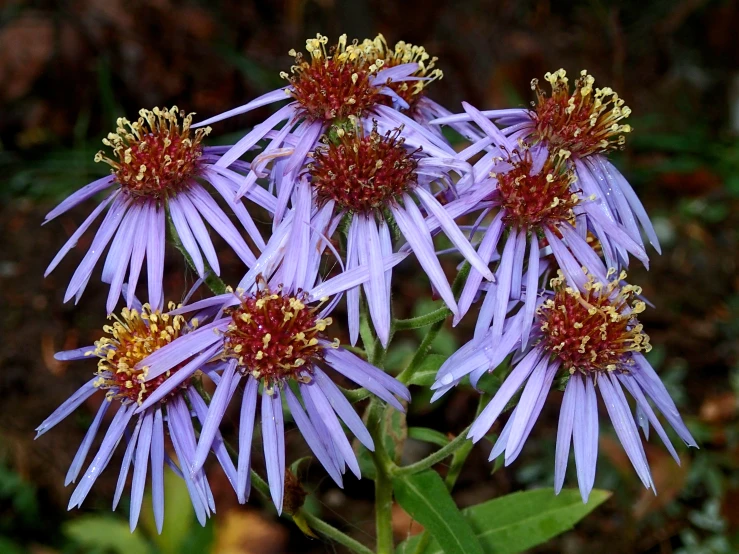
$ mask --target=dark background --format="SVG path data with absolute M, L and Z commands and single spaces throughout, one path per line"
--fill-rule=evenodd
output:
M 65 287 L 91 237 L 86 237 L 49 278 L 42 279 L 45 266 L 95 203 L 91 202 L 40 228 L 44 214 L 65 195 L 106 172 L 91 160 L 118 116 L 134 117 L 139 108 L 174 104 L 205 117 L 230 109 L 282 84 L 278 74 L 293 62 L 286 52 L 320 31 L 334 41 L 341 32 L 360 39 L 382 32 L 391 44 L 398 40 L 421 44 L 438 59 L 445 78 L 429 87 L 429 95 L 455 112 L 464 99 L 483 109 L 526 105 L 531 99 L 530 80 L 563 66 L 571 76 L 586 67 L 596 78 L 596 85 L 614 87 L 633 110 L 626 150 L 615 159 L 646 204 L 665 248 L 662 256 L 653 255 L 650 272 L 635 266 L 630 274 L 656 306 L 642 317 L 654 347 L 651 359 L 672 392 L 702 449 L 682 453 L 680 468 L 654 440 L 647 447 L 659 496 L 643 491 L 609 426 L 603 424 L 597 486 L 617 491 L 610 500 L 569 533 L 539 550 L 543 552 L 734 552 L 739 550 L 739 427 L 737 416 L 739 385 L 739 140 L 739 3 L 694 0 L 642 2 L 384 1 L 168 1 L 79 0 L 75 2 L 5 1 L 0 9 L 0 236 L 3 243 L 0 264 L 0 550 L 4 552 L 106 552 L 106 540 L 134 552 L 152 538 L 146 519 L 134 538 L 121 531 L 127 507 L 108 515 L 118 467 L 115 459 L 80 511 L 64 511 L 71 491 L 63 487 L 64 475 L 96 407 L 87 404 L 59 427 L 34 443 L 32 430 L 95 370 L 84 363 L 60 364 L 51 357 L 56 350 L 92 343 L 102 326 L 105 289 L 93 279 L 79 306 L 61 304 Z M 226 481 L 213 469 L 211 477 L 219 513 L 204 531 L 196 525 L 185 501 L 167 504 L 174 520 L 158 547 L 171 552 L 341 552 L 338 546 L 307 538 L 255 498 L 247 507 L 238 507 Z M 455 498 L 464 507 L 522 487 L 551 486 L 559 394 L 553 394 L 521 457 L 513 466 L 495 471 L 485 462 L 489 447 L 476 446 L 459 481 Z M 326 482 L 322 471 L 310 468 L 305 487 L 318 490 L 309 507 L 367 544 L 372 544 L 372 482 L 348 478 L 344 492 Z M 456 434 L 472 419 L 475 394 L 463 389 L 429 408 L 419 389 L 408 422 Z M 407 262 L 395 299 L 409 313 L 427 288 L 413 285 L 413 265 Z M 177 299 L 193 276 L 174 260 L 167 267 L 167 291 Z M 213 133 L 222 138 L 250 126 L 270 112 L 266 110 L 218 124 Z M 441 335 L 436 350 L 447 353 L 468 338 L 470 323 Z M 419 338 L 410 333 L 400 339 L 390 367 L 400 367 Z M 288 461 L 305 454 L 305 446 L 295 431 L 288 433 Z M 398 540 L 417 530 L 399 508 L 395 520 Z M 409 456 L 422 452 L 423 444 L 408 442 Z M 242 270 L 233 259 L 229 269 L 236 275 Z

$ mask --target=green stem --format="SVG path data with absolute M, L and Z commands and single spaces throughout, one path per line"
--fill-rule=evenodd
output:
M 301 508 L 299 512 L 300 516 L 309 524 L 311 528 L 323 536 L 332 540 L 342 545 L 359 554 L 374 554 L 372 550 L 366 547 L 360 543 L 314 515 Z
M 444 306 L 429 313 L 417 317 L 406 319 L 395 320 L 394 325 L 396 330 L 409 330 L 423 327 L 443 321 L 452 313 L 448 307 Z
M 457 451 L 467 443 L 467 434 L 471 426 L 469 426 L 448 444 L 425 458 L 415 463 L 405 466 L 393 468 L 393 476 L 411 475 L 425 470 L 430 468 L 437 463 L 443 460 Z
M 204 260 L 205 274 L 204 282 L 215 296 L 227 293 L 227 286 L 214 272 L 208 262 Z M 183 245 L 173 222 L 168 212 L 167 217 L 169 230 L 173 243 L 183 256 L 190 267 L 197 273 L 197 270 L 191 257 Z
M 376 526 L 376 554 L 392 554 L 394 546 L 392 527 L 392 511 L 393 495 L 390 475 L 391 469 L 394 465 L 386 452 L 382 435 L 383 419 L 386 407 L 374 397 L 368 407 L 367 427 L 371 434 L 375 445 L 375 450 L 372 454 L 376 474 L 375 479 L 375 504 Z

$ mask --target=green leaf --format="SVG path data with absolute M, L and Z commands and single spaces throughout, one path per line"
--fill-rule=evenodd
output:
M 612 492 L 597 489 L 592 491 L 588 504 L 583 504 L 578 489 L 564 489 L 559 495 L 555 495 L 553 489 L 548 488 L 514 493 L 464 509 L 462 513 L 474 532 L 485 553 L 490 554 L 512 554 L 528 550 L 572 528 L 579 521 L 610 497 Z M 402 543 L 397 550 L 398 554 L 414 553 L 420 537 L 416 536 Z M 433 539 L 422 552 L 426 554 L 443 554 L 447 548 L 442 544 Z
M 405 412 L 401 412 L 389 406 L 384 413 L 384 430 L 382 437 L 385 449 L 389 457 L 397 464 L 399 465 L 403 447 L 408 434 Z
M 442 364 L 448 359 L 449 355 L 439 354 L 428 354 L 410 379 L 409 384 L 417 385 L 427 387 L 434 383 L 438 371 Z
M 452 498 L 440 476 L 435 471 L 425 471 L 412 475 L 394 478 L 392 482 L 396 498 L 401 507 L 424 526 L 435 540 L 434 544 L 440 545 L 445 554 L 483 554 L 482 548 L 469 524 L 462 515 Z
M 420 427 L 410 427 L 408 430 L 408 437 L 413 439 L 438 445 L 438 446 L 443 447 L 447 445 L 451 440 L 444 434 L 433 429 Z
M 122 554 L 137 553 L 148 553 L 154 550 L 144 538 L 140 531 L 130 532 L 128 522 L 123 520 L 108 516 L 83 516 L 63 524 L 63 530 L 65 534 L 81 546 L 91 549 L 101 549 Z

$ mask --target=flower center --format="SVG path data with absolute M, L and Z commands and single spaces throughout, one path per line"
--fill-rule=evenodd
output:
M 374 40 L 367 39 L 362 43 L 362 47 L 365 52 L 371 52 L 368 58 L 383 60 L 383 67 L 387 68 L 409 63 L 418 63 L 418 70 L 414 72 L 412 76 L 424 79 L 411 82 L 402 81 L 398 82 L 392 82 L 388 85 L 413 108 L 414 104 L 423 96 L 424 90 L 430 83 L 443 77 L 443 72 L 434 66 L 438 58 L 430 56 L 423 46 L 419 46 L 400 41 L 396 43 L 393 49 L 389 47 L 383 35 L 379 34 Z
M 184 115 L 176 106 L 170 109 L 139 110 L 140 117 L 137 121 L 131 122 L 125 118 L 118 118 L 116 133 L 110 133 L 103 143 L 113 149 L 114 160 L 101 151 L 95 155 L 95 162 L 103 161 L 112 167 L 116 180 L 126 192 L 135 197 L 167 198 L 187 188 L 191 179 L 199 174 L 199 160 L 202 154 L 201 142 L 210 131 L 209 127 L 195 130 L 193 135 L 190 128 L 193 114 Z
M 623 271 L 619 277 L 604 287 L 590 278 L 584 295 L 565 285 L 561 273 L 558 278 L 552 279 L 554 297 L 546 301 L 537 311 L 540 327 L 544 334 L 544 347 L 563 362 L 563 367 L 571 373 L 577 372 L 588 373 L 621 370 L 632 363 L 629 352 L 650 351 L 649 337 L 643 331 L 643 326 L 637 321 L 637 315 L 645 310 L 645 303 L 635 298 L 641 293 L 641 288 L 631 285 L 619 285 L 626 275 Z
M 226 311 L 233 318 L 225 334 L 225 347 L 226 357 L 238 359 L 239 371 L 269 383 L 287 378 L 298 378 L 301 371 L 310 371 L 313 363 L 322 358 L 322 349 L 317 339 L 331 322 L 331 318 L 320 319 L 317 315 L 318 307 L 308 307 L 304 304 L 302 295 L 291 296 L 283 295 L 281 290 L 273 292 L 266 288 L 243 299 L 240 305 Z
M 525 229 L 530 229 L 572 219 L 573 209 L 579 201 L 578 195 L 572 192 L 571 186 L 575 180 L 574 173 L 566 167 L 567 154 L 559 153 L 548 157 L 544 165 L 538 173 L 532 174 L 533 163 L 531 154 L 527 149 L 522 156 L 517 150 L 506 160 L 511 166 L 510 170 L 496 175 L 505 222 Z
M 114 323 L 103 327 L 104 332 L 109 335 L 95 342 L 95 350 L 89 354 L 99 357 L 96 387 L 108 391 L 107 395 L 109 399 L 118 398 L 122 401 L 129 400 L 140 404 L 178 368 L 165 373 L 154 379 L 145 382 L 147 368 L 137 369 L 136 365 L 155 351 L 172 342 L 181 335 L 186 323 L 182 316 L 171 316 L 156 310 L 145 304 L 140 312 L 123 308 L 120 317 L 113 315 Z M 193 327 L 197 327 L 197 320 L 193 319 L 189 324 Z M 187 379 L 180 388 L 186 388 L 189 383 Z M 175 309 L 174 303 L 169 303 L 169 310 Z
M 289 81 L 292 88 L 289 93 L 301 106 L 302 114 L 306 117 L 315 120 L 323 119 L 328 121 L 361 115 L 373 106 L 384 101 L 384 97 L 379 92 L 379 88 L 371 83 L 372 76 L 382 66 L 383 60 L 370 60 L 356 43 L 346 45 L 346 35 L 342 35 L 337 44 L 326 51 L 327 37 L 318 34 L 317 38 L 306 40 L 306 48 L 312 58 L 308 62 L 301 53 L 292 50 L 288 53 L 295 58 L 295 63 L 291 68 L 291 75 L 282 71 L 281 76 Z
M 552 92 L 550 97 L 540 88 L 537 79 L 532 80 L 532 88 L 536 93 L 537 99 L 534 105 L 535 138 L 540 141 L 547 141 L 554 150 L 564 149 L 579 157 L 604 152 L 621 147 L 625 144 L 625 134 L 631 131 L 630 125 L 618 123 L 629 116 L 631 111 L 611 88 L 593 88 L 594 78 L 583 69 L 581 77 L 575 80 L 575 90 L 571 95 L 565 70 L 561 69 L 553 73 L 547 73 L 544 78 L 551 84 Z
M 361 129 L 348 132 L 336 127 L 336 133 L 325 139 L 323 145 L 315 150 L 313 162 L 309 167 L 312 182 L 321 200 L 334 200 L 342 207 L 352 211 L 365 213 L 380 209 L 416 185 L 417 178 L 415 171 L 418 164 L 413 155 L 418 151 L 411 151 L 404 146 L 404 139 L 399 137 L 402 129 L 396 129 L 382 136 L 378 133 L 375 125 L 370 133 L 365 135 Z

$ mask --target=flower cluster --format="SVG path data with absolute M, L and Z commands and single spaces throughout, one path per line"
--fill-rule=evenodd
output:
M 481 111 L 466 103 L 456 116 L 427 97 L 428 86 L 443 75 L 425 48 L 401 42 L 391 48 L 382 35 L 359 42 L 341 36 L 333 46 L 321 35 L 306 42 L 307 56 L 294 51 L 285 86 L 197 125 L 179 108 L 142 110 L 136 122 L 119 118 L 117 130 L 102 141 L 112 151 L 95 157 L 112 168 L 110 174 L 81 188 L 48 214 L 46 222 L 106 190 L 108 194 L 70 238 L 48 267 L 50 272 L 107 208 L 89 249 L 74 274 L 64 299 L 79 299 L 107 245 L 102 281 L 111 284 L 106 308 L 112 322 L 93 346 L 56 354 L 59 360 L 97 359 L 97 373 L 37 428 L 40 436 L 100 391 L 100 408 L 69 470 L 66 483 L 75 482 L 109 411 L 114 412 L 95 457 L 74 492 L 69 507 L 80 505 L 122 441 L 125 451 L 114 502 L 116 507 L 133 464 L 131 529 L 137 525 L 149 468 L 156 525 L 162 530 L 164 463 L 184 479 L 200 523 L 216 510 L 204 469 L 209 456 L 216 457 L 241 503 L 249 500 L 253 446 L 258 411 L 269 492 L 278 511 L 298 509 L 286 482 L 285 426 L 291 419 L 326 472 L 341 487 L 347 467 L 359 478 L 360 465 L 345 428 L 371 452 L 377 441 L 348 398 L 367 395 L 402 412 L 411 398 L 405 383 L 370 362 L 376 350 L 386 350 L 393 338 L 393 267 L 413 257 L 457 324 L 477 301 L 481 302 L 473 338 L 443 363 L 432 387 L 435 401 L 468 376 L 473 386 L 488 372 L 511 370 L 470 429 L 473 442 L 483 438 L 521 388 L 521 395 L 492 450 L 491 460 L 504 452 L 506 464 L 517 458 L 555 382 L 565 383 L 557 441 L 555 477 L 557 491 L 563 486 L 571 442 L 584 501 L 593 487 L 598 445 L 597 388 L 618 436 L 644 485 L 654 487 L 637 426 L 652 427 L 678 462 L 657 411 L 688 445 L 695 445 L 666 390 L 644 356 L 651 347 L 637 316 L 646 308 L 640 288 L 625 282 L 629 257 L 649 263 L 642 232 L 659 249 L 653 227 L 631 186 L 608 160 L 608 151 L 624 145 L 629 110 L 611 88 L 594 88 L 594 78 L 584 71 L 571 91 L 564 69 L 545 76 L 553 91 L 548 96 L 534 80 L 534 108 Z M 168 234 L 214 295 L 164 309 L 163 259 Z M 288 102 L 229 147 L 204 146 L 211 124 L 277 102 Z M 220 264 L 210 232 L 216 232 L 244 264 L 242 280 L 232 289 L 219 281 Z M 219 427 L 230 405 L 239 403 L 237 456 L 231 458 Z M 345 298 L 350 347 L 342 346 L 336 335 L 334 308 Z M 451 286 L 441 261 L 446 257 L 461 263 L 457 290 Z M 447 124 L 470 143 L 457 153 L 441 131 Z M 350 381 L 365 390 L 354 396 L 336 383 Z M 146 258 L 148 285 L 146 293 L 137 289 Z M 256 222 L 267 213 L 272 225 L 261 231 Z M 634 397 L 637 416 L 633 416 L 623 388 Z M 355 348 L 362 328 L 364 350 Z M 451 248 L 439 250 L 440 234 Z M 121 315 L 113 315 L 122 296 Z

